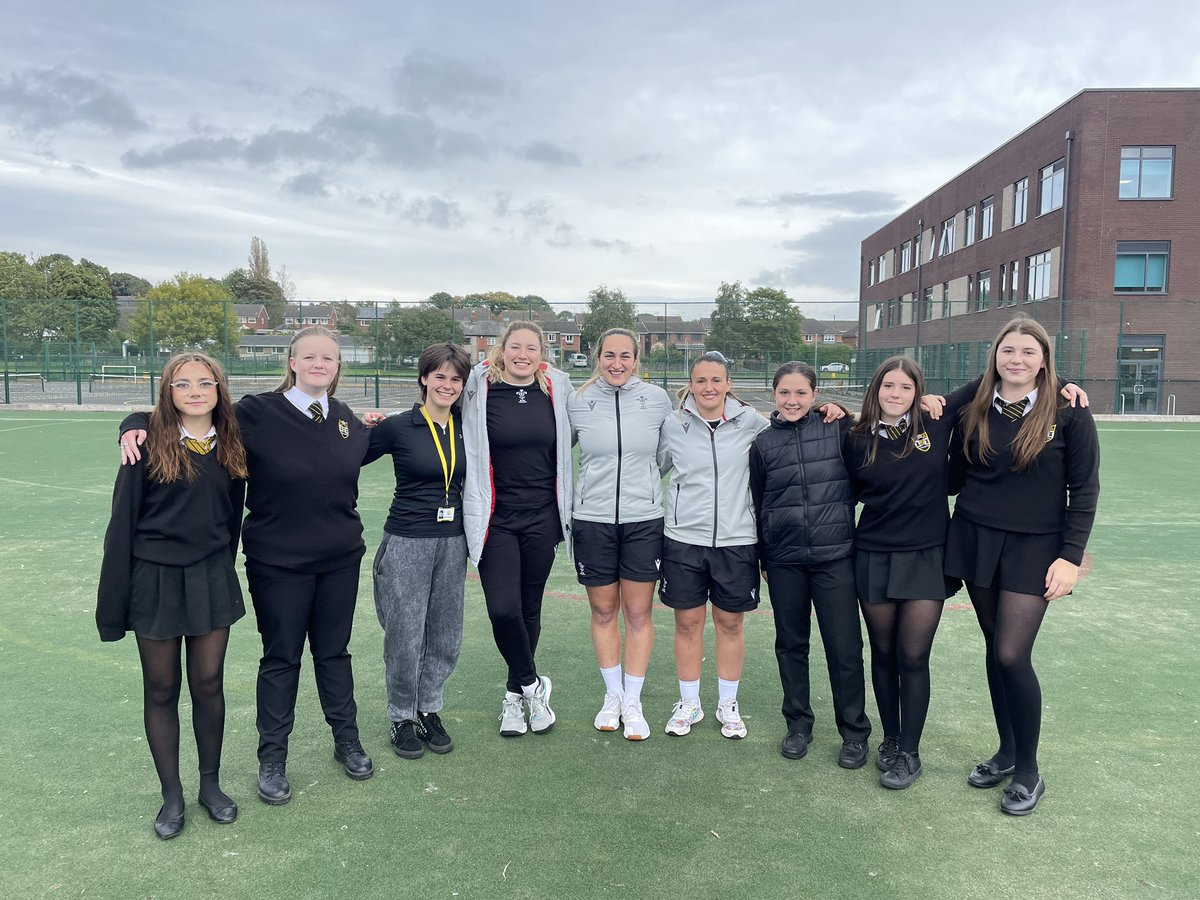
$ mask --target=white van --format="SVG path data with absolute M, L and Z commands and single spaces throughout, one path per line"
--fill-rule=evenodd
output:
M 568 359 L 569 364 L 574 368 L 585 368 L 589 365 L 589 361 L 587 355 L 580 352 L 569 354 Z

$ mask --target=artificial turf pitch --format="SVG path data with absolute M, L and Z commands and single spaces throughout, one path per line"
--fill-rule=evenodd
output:
M 933 651 L 934 696 L 922 746 L 924 775 L 904 793 L 880 788 L 875 767 L 841 771 L 822 652 L 814 627 L 813 695 L 818 724 L 807 759 L 788 762 L 776 749 L 784 732 L 769 607 L 747 616 L 747 653 L 740 697 L 750 736 L 739 743 L 718 735 L 711 629 L 701 694 L 708 717 L 686 738 L 667 737 L 661 729 L 676 697 L 669 610 L 655 609 L 657 641 L 643 698 L 653 737 L 640 745 L 591 728 L 603 691 L 588 638 L 588 606 L 562 557 L 548 588 L 538 663 L 554 681 L 555 728 L 547 735 L 504 740 L 496 732 L 505 671 L 492 640 L 477 579 L 468 582 L 465 641 L 442 715 L 456 743 L 454 753 L 411 761 L 394 757 L 387 740 L 380 632 L 371 600 L 370 566 L 391 494 L 391 467 L 385 461 L 363 471 L 360 502 L 368 545 L 352 645 L 362 739 L 377 764 L 374 779 L 353 783 L 336 766 L 306 660 L 288 766 L 295 797 L 283 808 L 266 807 L 255 798 L 254 680 L 260 647 L 252 613 L 233 627 L 226 672 L 227 721 L 222 784 L 242 809 L 236 825 L 216 826 L 199 807 L 186 689 L 182 705 L 182 764 L 189 819 L 180 839 L 159 843 L 150 827 L 161 800 L 142 729 L 140 673 L 133 639 L 102 645 L 93 626 L 95 585 L 115 468 L 115 413 L 0 412 L 0 698 L 0 853 L 5 897 L 923 897 L 1200 897 L 1200 798 L 1194 761 L 1200 730 L 1196 545 L 1200 534 L 1200 425 L 1101 423 L 1103 485 L 1099 518 L 1089 546 L 1092 568 L 1074 596 L 1053 604 L 1034 652 L 1046 704 L 1040 757 L 1049 792 L 1034 815 L 1020 820 L 999 814 L 999 791 L 969 788 L 964 775 L 995 743 L 977 625 L 963 593 L 949 602 Z

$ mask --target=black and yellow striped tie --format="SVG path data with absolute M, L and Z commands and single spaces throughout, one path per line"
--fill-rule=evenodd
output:
M 313 420 L 318 424 L 323 423 L 325 419 L 320 402 L 314 401 L 308 408 Z
M 202 439 L 197 439 L 189 437 L 185 437 L 183 441 L 187 449 L 198 454 L 203 455 L 207 454 L 212 451 L 215 444 L 215 436 L 209 436 Z
M 906 432 L 908 428 L 908 421 L 902 421 L 893 425 L 885 425 L 884 428 L 888 438 L 894 441 L 900 439 Z
M 1028 397 L 1024 397 L 1019 400 L 1012 402 L 1007 402 L 1002 399 L 998 399 L 1002 414 L 1011 420 L 1016 420 L 1022 417 L 1028 404 Z

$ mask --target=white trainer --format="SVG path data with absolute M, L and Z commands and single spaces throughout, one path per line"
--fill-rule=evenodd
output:
M 716 716 L 721 725 L 721 733 L 724 737 L 732 739 L 741 739 L 747 737 L 747 729 L 741 717 L 736 697 L 720 701 L 716 711 Z
M 556 717 L 549 704 L 552 687 L 550 679 L 545 676 L 539 676 L 539 685 L 533 695 L 525 698 L 529 715 L 529 727 L 536 734 L 542 734 L 547 732 L 555 725 Z
M 606 692 L 602 706 L 595 718 L 594 723 L 595 729 L 602 732 L 615 732 L 621 723 L 622 703 L 622 695 L 614 692 Z
M 665 732 L 669 735 L 678 736 L 683 736 L 689 733 L 693 724 L 703 720 L 704 714 L 698 700 L 690 700 L 681 698 L 675 705 L 670 718 L 665 728 Z
M 624 726 L 624 736 L 627 740 L 636 741 L 646 740 L 650 735 L 650 730 L 642 710 L 641 701 L 629 701 L 623 704 L 621 716 Z
M 512 737 L 524 735 L 528 729 L 523 706 L 519 695 L 506 693 L 505 697 L 502 703 L 500 734 L 506 737 Z

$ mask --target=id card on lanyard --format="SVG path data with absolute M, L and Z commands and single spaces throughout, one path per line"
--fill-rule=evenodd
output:
M 456 447 L 453 416 L 448 417 L 448 431 L 450 443 L 450 459 L 448 464 L 442 445 L 437 435 L 434 423 L 425 407 L 421 406 L 421 412 L 428 426 L 439 457 L 444 475 L 444 505 L 437 509 L 436 518 L 437 523 L 453 522 L 455 518 L 455 509 L 449 502 L 449 491 L 453 472 L 456 466 Z

